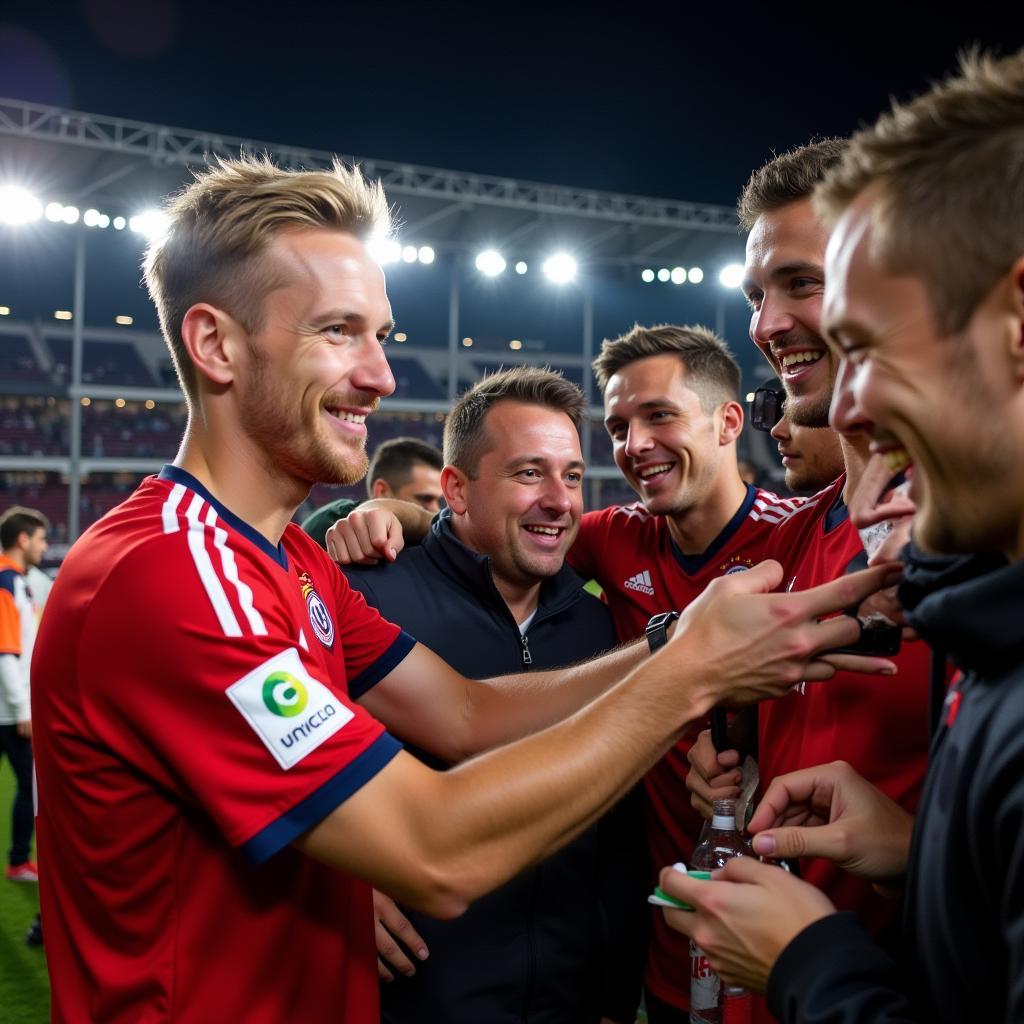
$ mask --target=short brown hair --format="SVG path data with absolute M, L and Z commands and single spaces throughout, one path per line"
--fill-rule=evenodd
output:
M 828 137 L 797 147 L 777 156 L 753 173 L 744 188 L 737 203 L 737 214 L 742 228 L 749 232 L 761 214 L 775 211 L 792 203 L 809 198 L 830 169 L 839 163 L 848 143 L 845 139 Z
M 41 528 L 48 530 L 50 526 L 48 519 L 38 510 L 16 505 L 4 511 L 0 518 L 0 549 L 5 550 L 14 547 L 19 536 L 23 533 L 31 535 Z
M 741 371 L 726 342 L 708 328 L 700 325 L 674 325 L 664 324 L 645 327 L 636 324 L 629 332 L 617 338 L 603 341 L 600 353 L 593 363 L 593 369 L 602 392 L 606 390 L 610 378 L 623 367 L 638 360 L 665 354 L 677 355 L 687 372 L 687 384 L 701 399 L 702 406 L 707 413 L 723 402 L 739 399 Z
M 261 327 L 264 294 L 280 283 L 280 271 L 260 258 L 282 227 L 322 227 L 346 231 L 361 239 L 390 228 L 389 211 L 380 182 L 369 183 L 357 168 L 347 168 L 337 161 L 331 171 L 281 170 L 267 158 L 243 157 L 237 160 L 223 160 L 197 175 L 194 182 L 169 201 L 166 210 L 170 223 L 165 235 L 151 245 L 144 260 L 144 273 L 182 387 L 189 400 L 195 395 L 196 377 L 180 332 L 186 311 L 197 302 L 206 301 L 227 311 L 251 333 Z
M 548 367 L 541 368 L 518 366 L 488 374 L 466 391 L 454 404 L 444 426 L 444 462 L 461 470 L 472 479 L 476 474 L 480 459 L 490 448 L 484 421 L 489 411 L 499 402 L 512 401 L 541 406 L 566 414 L 578 430 L 583 416 L 585 399 L 579 387 Z
M 848 152 L 815 194 L 816 211 L 831 227 L 855 198 L 871 186 L 877 189 L 874 223 L 878 255 L 888 272 L 919 275 L 925 282 L 941 329 L 949 333 L 962 329 L 997 280 L 1024 252 L 1024 50 L 1001 61 L 972 51 L 961 57 L 960 72 L 908 104 L 893 103 L 891 111 L 853 137 Z
M 384 442 L 373 452 L 366 478 L 367 490 L 371 497 L 373 484 L 377 479 L 382 479 L 395 491 L 409 482 L 414 467 L 418 464 L 423 464 L 440 471 L 444 464 L 441 452 L 435 447 L 419 439 L 408 437 L 397 437 Z

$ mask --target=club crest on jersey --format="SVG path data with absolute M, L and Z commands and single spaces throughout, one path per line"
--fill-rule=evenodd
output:
M 314 633 L 319 641 L 327 648 L 332 648 L 335 636 L 335 627 L 326 605 L 315 589 L 313 582 L 309 574 L 304 572 L 299 578 L 303 596 L 306 602 L 308 616 Z
M 720 565 L 720 571 L 725 575 L 746 571 L 753 567 L 753 561 L 748 558 L 744 558 L 735 554 L 726 562 Z

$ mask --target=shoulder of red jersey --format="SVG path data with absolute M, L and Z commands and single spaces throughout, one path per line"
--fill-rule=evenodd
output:
M 641 525 L 658 521 L 658 517 L 649 512 L 642 502 L 638 501 L 627 505 L 613 505 L 605 508 L 587 512 L 581 517 L 581 528 L 613 525 L 620 526 L 626 523 Z
M 256 590 L 264 594 L 271 584 L 275 548 L 252 530 L 252 536 L 243 537 L 234 526 L 226 523 L 208 499 L 179 482 L 153 477 L 144 481 L 133 495 L 87 531 L 69 555 L 61 574 L 86 578 L 96 597 L 110 579 L 116 578 L 120 600 L 152 600 L 165 609 L 173 605 L 180 614 L 202 614 L 206 604 L 226 637 L 267 636 L 268 629 Z
M 818 496 L 807 498 L 800 497 L 784 498 L 762 488 L 757 488 L 756 494 L 748 515 L 749 520 L 760 521 L 775 525 L 785 522 L 798 512 L 815 506 Z

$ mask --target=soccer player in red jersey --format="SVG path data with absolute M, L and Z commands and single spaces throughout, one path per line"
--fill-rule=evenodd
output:
M 800 427 L 827 427 L 837 363 L 820 334 L 827 232 L 811 207 L 810 194 L 826 172 L 840 160 L 845 143 L 827 140 L 784 154 L 754 173 L 739 201 L 740 217 L 748 231 L 744 291 L 752 309 L 750 335 L 784 384 L 786 417 Z M 759 765 L 763 785 L 786 772 L 839 759 L 846 760 L 890 797 L 912 811 L 919 797 L 927 761 L 930 652 L 922 641 L 905 642 L 896 660 L 898 675 L 884 682 L 859 674 L 840 673 L 827 689 L 810 683 L 759 708 Z M 838 577 L 867 563 L 867 554 L 846 510 L 846 497 L 856 489 L 870 454 L 867 435 L 839 435 L 846 472 L 804 505 L 774 532 L 764 554 L 783 564 L 785 590 L 800 590 Z M 818 859 L 803 864 L 804 877 L 821 888 L 840 909 L 856 910 L 876 933 L 889 924 L 896 913 L 896 902 L 882 897 L 866 882 L 849 875 L 832 862 Z M 687 783 L 702 806 L 714 795 L 709 777 L 721 785 L 735 781 L 732 771 L 721 774 L 721 766 L 735 766 L 735 754 L 717 760 L 707 736 L 690 753 L 694 768 Z
M 388 211 L 382 191 L 353 171 L 285 172 L 259 160 L 240 160 L 205 171 L 169 205 L 169 229 L 147 255 L 146 274 L 189 406 L 189 425 L 175 462 L 86 532 L 67 557 L 47 603 L 33 665 L 33 723 L 37 738 L 42 911 L 55 1022 L 220 1021 L 370 1024 L 378 1018 L 376 960 L 369 883 L 420 909 L 446 917 L 579 834 L 639 779 L 691 722 L 722 700 L 748 701 L 780 693 L 797 678 L 827 679 L 844 660 L 816 654 L 852 642 L 857 630 L 846 622 L 817 619 L 876 590 L 887 574 L 876 570 L 803 595 L 770 594 L 781 576 L 773 564 L 716 583 L 653 658 L 638 644 L 575 670 L 471 683 L 364 604 L 321 550 L 289 521 L 315 482 L 354 482 L 366 472 L 365 418 L 395 386 L 382 347 L 393 325 L 382 272 L 365 245 Z M 519 736 L 527 737 L 438 773 L 404 752 L 392 733 L 453 763 Z
M 568 561 L 585 577 L 596 579 L 603 589 L 622 641 L 639 635 L 654 614 L 686 608 L 714 579 L 746 570 L 761 561 L 771 533 L 802 503 L 744 483 L 737 468 L 736 443 L 745 421 L 740 398 L 740 369 L 725 343 L 705 327 L 668 325 L 637 327 L 621 337 L 605 341 L 593 368 L 604 397 L 606 427 L 612 440 L 615 462 L 641 501 L 585 513 Z M 677 861 L 688 861 L 704 822 L 686 792 L 687 752 L 705 723 L 697 723 L 644 777 L 648 811 L 647 836 L 654 871 Z M 647 1010 L 653 1024 L 685 1012 L 689 1006 L 688 943 L 655 912 L 645 979 Z

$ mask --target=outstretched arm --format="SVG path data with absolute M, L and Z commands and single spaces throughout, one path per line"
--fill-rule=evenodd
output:
M 470 682 L 421 644 L 359 701 L 399 737 L 451 763 L 542 729 L 569 716 L 620 681 L 629 671 L 651 660 L 643 640 L 580 665 L 551 671 L 518 674 Z M 765 593 L 779 581 L 778 563 L 766 562 L 744 574 L 715 581 L 674 626 L 673 640 L 656 655 L 674 649 L 681 663 L 690 658 L 696 633 L 707 634 L 707 651 L 722 651 L 709 666 L 704 685 L 714 693 L 712 704 L 729 700 L 734 681 L 745 678 L 743 703 L 778 695 L 801 679 L 829 679 L 838 665 L 874 672 L 894 672 L 894 665 L 884 659 L 826 655 L 809 663 L 806 676 L 784 681 L 774 674 L 780 663 L 771 660 L 764 674 L 750 668 L 767 648 L 759 651 L 756 644 L 795 636 L 784 627 L 800 621 L 806 640 L 818 641 L 819 630 L 837 636 L 856 635 L 859 628 L 851 617 L 839 617 L 818 624 L 814 618 L 834 609 L 841 593 L 868 594 L 887 577 L 883 568 L 849 576 L 812 590 L 791 594 Z M 684 652 L 673 643 L 683 632 L 689 636 Z M 742 589 L 736 580 L 740 575 L 750 584 Z M 842 639 L 818 647 L 842 646 Z M 723 609 L 722 613 L 707 611 L 711 606 Z
M 402 752 L 299 841 L 308 853 L 363 878 L 403 902 L 443 917 L 460 913 L 469 902 L 565 844 L 600 817 L 674 743 L 686 725 L 722 699 L 739 704 L 780 694 L 802 679 L 828 679 L 834 670 L 818 653 L 851 641 L 856 625 L 840 617 L 818 622 L 819 616 L 850 603 L 882 584 L 885 572 L 870 569 L 797 594 L 765 593 L 779 583 L 782 568 L 771 561 L 749 572 L 717 581 L 687 612 L 669 643 L 584 709 L 555 726 L 475 758 L 447 772 L 436 772 Z M 420 679 L 420 690 L 430 694 L 432 678 Z

